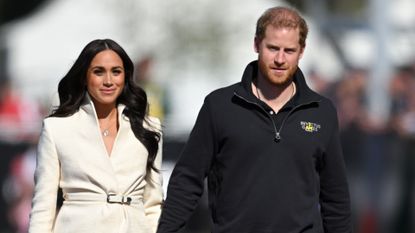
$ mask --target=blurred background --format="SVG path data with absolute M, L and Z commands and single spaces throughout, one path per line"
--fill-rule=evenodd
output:
M 148 1 L 142 0 L 0 0 L 0 233 L 26 233 L 31 205 L 36 146 L 43 118 L 48 112 L 51 101 L 57 90 L 57 83 L 65 74 L 86 44 L 95 38 L 112 38 L 124 47 L 136 64 L 136 80 L 147 90 L 150 100 L 150 113 L 161 118 L 164 126 L 164 159 L 163 170 L 165 191 L 172 169 L 189 134 L 205 95 L 217 88 L 239 81 L 246 64 L 256 58 L 253 47 L 256 20 L 269 6 L 290 5 L 299 9 L 309 22 L 310 32 L 305 53 L 300 66 L 306 74 L 308 84 L 315 90 L 331 99 L 337 106 L 344 152 L 350 184 L 355 233 L 413 233 L 415 220 L 414 186 L 415 182 L 415 80 L 415 0 L 409 0 L 294 0 L 290 1 L 264 0 L 247 1 L 193 0 Z M 206 196 L 202 197 L 198 208 L 184 232 L 208 233 L 210 229 Z

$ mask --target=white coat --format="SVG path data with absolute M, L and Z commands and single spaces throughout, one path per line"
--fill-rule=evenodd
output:
M 152 183 L 145 181 L 148 152 L 142 143 L 136 138 L 131 129 L 128 119 L 122 113 L 125 106 L 119 104 L 118 109 L 119 129 L 110 156 L 107 151 L 100 131 L 96 114 L 93 103 L 87 95 L 79 111 L 68 117 L 48 117 L 43 122 L 43 126 L 38 146 L 37 163 L 35 174 L 35 187 L 30 220 L 29 233 L 150 233 L 155 232 L 157 225 L 163 199 L 162 182 L 161 175 L 153 171 L 151 175 Z M 58 187 L 62 187 L 64 202 L 60 210 L 56 212 L 57 195 Z M 155 166 L 160 169 L 162 158 L 162 141 L 160 140 L 158 153 L 155 162 Z M 154 127 L 160 131 L 160 121 L 155 118 L 150 118 L 151 126 L 145 125 L 145 127 Z

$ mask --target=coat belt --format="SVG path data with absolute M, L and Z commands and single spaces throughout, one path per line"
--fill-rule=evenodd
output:
M 69 202 L 73 201 L 92 202 L 104 202 L 112 204 L 117 204 L 128 205 L 142 203 L 142 197 L 135 196 L 123 195 L 113 193 L 107 194 L 85 193 L 67 193 L 63 195 L 65 202 L 69 201 Z

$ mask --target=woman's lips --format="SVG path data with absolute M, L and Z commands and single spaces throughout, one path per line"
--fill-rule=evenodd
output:
M 104 94 L 108 94 L 106 95 L 113 94 L 115 91 L 115 89 L 101 89 L 101 92 Z

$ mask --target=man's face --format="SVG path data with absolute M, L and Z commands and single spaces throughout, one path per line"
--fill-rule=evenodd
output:
M 265 32 L 265 36 L 260 42 L 258 38 L 255 38 L 255 49 L 258 54 L 259 71 L 261 76 L 272 85 L 281 86 L 286 86 L 292 79 L 292 77 L 298 66 L 299 61 L 303 54 L 304 48 L 301 47 L 299 43 L 299 29 L 281 28 L 276 28 L 269 24 Z

